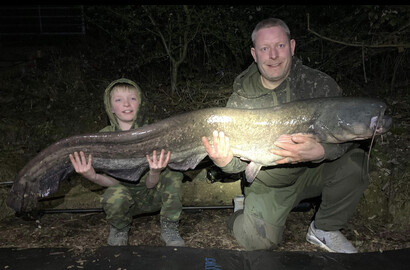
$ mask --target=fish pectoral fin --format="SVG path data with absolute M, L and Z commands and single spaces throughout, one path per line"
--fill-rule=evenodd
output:
M 262 166 L 262 165 L 257 164 L 253 162 L 250 162 L 247 166 L 245 170 L 245 174 L 246 178 L 249 183 L 252 183 L 256 177 L 256 176 L 259 172 Z

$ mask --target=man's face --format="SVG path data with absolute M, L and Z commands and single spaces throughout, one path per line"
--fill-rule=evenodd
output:
M 277 87 L 289 74 L 295 47 L 295 40 L 289 40 L 287 35 L 281 27 L 277 26 L 274 27 L 266 28 L 259 30 L 256 34 L 253 48 L 251 48 L 251 53 L 262 75 L 262 83 L 266 88 L 273 89 Z

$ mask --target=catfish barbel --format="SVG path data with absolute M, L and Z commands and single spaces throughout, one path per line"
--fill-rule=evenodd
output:
M 231 150 L 236 157 L 249 161 L 247 179 L 250 183 L 262 166 L 274 166 L 276 160 L 283 158 L 268 151 L 275 147 L 273 143 L 281 134 L 305 133 L 312 134 L 320 143 L 339 143 L 370 138 L 374 135 L 384 134 L 389 128 L 392 122 L 391 118 L 384 115 L 386 104 L 376 98 L 336 97 L 334 98 L 321 98 L 302 100 L 264 109 L 243 109 L 220 107 L 203 109 L 176 115 L 146 126 L 127 131 L 88 134 L 69 137 L 56 142 L 43 150 L 23 167 L 16 177 L 8 197 L 7 204 L 17 212 L 27 212 L 37 208 L 38 198 L 48 196 L 57 190 L 60 182 L 75 170 L 68 157 L 70 153 L 82 151 L 93 156 L 92 164 L 95 169 L 120 180 L 137 182 L 149 166 L 145 156 L 156 150 L 164 149 L 172 152 L 168 166 L 172 169 L 183 171 L 194 168 L 208 155 L 200 139 L 205 135 L 211 142 L 213 130 L 223 131 L 229 138 Z

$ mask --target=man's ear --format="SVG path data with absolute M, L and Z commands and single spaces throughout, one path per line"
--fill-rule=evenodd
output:
M 296 41 L 293 39 L 290 40 L 291 50 L 292 55 L 293 57 L 294 53 L 296 45 Z
M 251 47 L 250 52 L 251 50 L 251 55 L 252 55 L 255 62 L 257 62 L 256 58 L 256 54 L 255 49 L 254 47 Z

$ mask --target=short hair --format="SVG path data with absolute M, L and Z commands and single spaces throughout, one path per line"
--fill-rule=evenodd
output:
M 138 93 L 138 90 L 132 85 L 128 83 L 116 83 L 112 88 L 110 92 L 110 97 L 112 97 L 113 92 L 116 91 L 120 90 L 123 91 L 134 91 Z
M 282 28 L 285 32 L 290 40 L 291 38 L 290 34 L 290 30 L 286 23 L 282 20 L 277 18 L 269 18 L 261 21 L 256 25 L 251 35 L 251 37 L 253 45 L 254 47 L 255 43 L 254 45 L 256 34 L 257 32 L 262 29 L 267 28 L 278 26 Z

